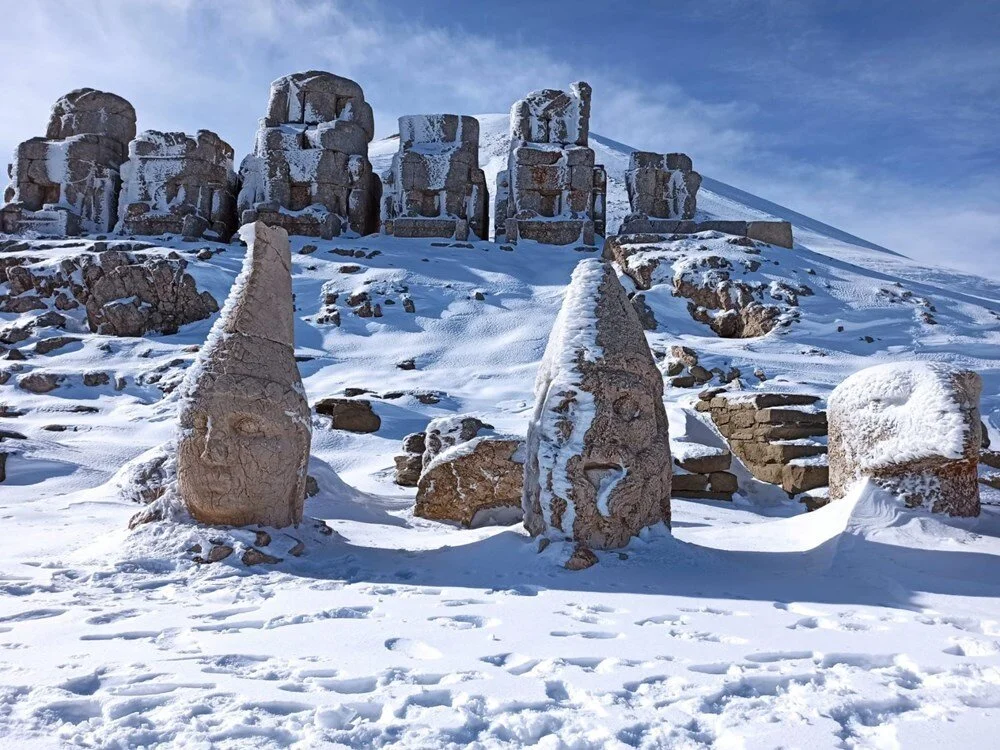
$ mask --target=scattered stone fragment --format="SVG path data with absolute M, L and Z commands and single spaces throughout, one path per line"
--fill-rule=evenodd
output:
M 381 418 L 374 412 L 370 400 L 329 397 L 316 402 L 315 409 L 317 413 L 331 418 L 331 428 L 356 433 L 370 433 L 375 432 L 381 427 Z

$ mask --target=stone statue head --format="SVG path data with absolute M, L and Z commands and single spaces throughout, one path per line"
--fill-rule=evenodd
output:
M 311 438 L 310 417 L 292 347 L 292 303 L 288 241 L 286 231 L 257 224 L 244 235 L 248 240 L 247 260 L 222 313 L 184 385 L 178 445 L 178 487 L 184 503 L 194 518 L 205 523 L 235 525 L 258 524 L 280 527 L 299 523 L 302 516 L 307 465 Z

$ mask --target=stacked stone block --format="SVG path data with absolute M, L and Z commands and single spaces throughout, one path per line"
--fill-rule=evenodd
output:
M 129 159 L 121 167 L 123 185 L 119 203 L 118 233 L 139 235 L 180 234 L 186 237 L 202 237 L 206 232 L 218 239 L 228 239 L 236 229 L 235 201 L 236 197 L 236 179 L 233 169 L 234 149 L 215 133 L 207 130 L 199 130 L 194 136 L 179 132 L 164 132 L 149 130 L 139 134 L 129 145 Z
M 696 212 L 696 196 L 702 180 L 701 175 L 694 171 L 690 157 L 682 153 L 661 154 L 636 151 L 631 154 L 629 167 L 625 174 L 625 179 L 631 212 L 625 219 L 621 229 L 621 233 L 652 232 L 666 231 L 660 228 L 660 222 L 693 219 Z
M 127 149 L 136 132 L 136 114 L 131 104 L 119 96 L 88 88 L 73 91 L 58 100 L 53 107 L 45 136 L 30 139 L 17 146 L 14 162 L 7 168 L 11 183 L 4 194 L 4 204 L 0 211 L 0 231 L 11 233 L 35 231 L 45 235 L 67 236 L 87 232 L 98 233 L 109 232 L 115 224 L 121 180 L 119 169 L 127 157 Z
M 594 243 L 594 236 L 605 234 L 606 175 L 603 167 L 595 164 L 595 153 L 588 146 L 591 87 L 583 81 L 571 85 L 569 92 L 548 89 L 534 92 L 514 104 L 511 111 L 511 142 L 507 169 L 498 173 L 495 209 L 495 231 L 497 241 L 515 242 L 526 239 L 549 244 Z
M 819 398 L 811 395 L 797 394 L 724 392 L 714 389 L 703 393 L 695 409 L 709 413 L 716 426 L 729 443 L 730 448 L 756 479 L 779 486 L 793 496 L 828 484 L 829 471 L 826 459 L 827 446 L 822 441 L 827 433 L 826 413 L 813 407 Z
M 479 167 L 479 122 L 474 117 L 445 114 L 399 117 L 400 146 L 392 161 L 392 166 L 382 177 L 386 189 L 382 203 L 382 226 L 385 233 L 401 237 L 447 237 L 465 241 L 471 233 L 479 239 L 488 239 L 488 195 L 484 172 Z
M 360 85 L 351 80 L 322 71 L 311 71 L 285 76 L 272 83 L 267 114 L 260 122 L 253 152 L 245 158 L 240 168 L 242 186 L 237 203 L 242 223 L 258 221 L 283 227 L 291 234 L 330 238 L 346 231 L 364 235 L 378 231 L 381 182 L 373 172 L 368 156 L 368 145 L 374 134 L 373 114 Z

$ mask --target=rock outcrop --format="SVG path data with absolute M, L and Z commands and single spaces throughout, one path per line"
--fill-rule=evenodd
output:
M 606 259 L 614 261 L 632 280 L 639 291 L 650 292 L 647 297 L 666 291 L 673 296 L 683 297 L 688 300 L 688 311 L 693 319 L 708 326 L 719 336 L 725 338 L 751 338 L 765 335 L 780 326 L 792 324 L 798 317 L 799 298 L 813 296 L 813 290 L 805 284 L 773 280 L 766 275 L 765 264 L 775 249 L 747 238 L 730 236 L 715 231 L 694 237 L 658 234 L 631 234 L 612 237 L 606 241 L 603 254 Z
M 673 231 L 660 229 L 659 221 L 691 220 L 695 216 L 697 204 L 696 196 L 702 180 L 701 175 L 694 171 L 690 157 L 682 153 L 662 154 L 636 151 L 632 152 L 625 178 L 631 213 L 623 221 L 619 233 Z
M 488 194 L 484 172 L 479 167 L 479 121 L 472 117 L 449 114 L 404 116 L 399 118 L 399 151 L 393 156 L 391 168 L 383 174 L 382 229 L 388 234 L 400 237 L 443 237 L 467 240 L 471 234 L 480 239 L 488 239 Z
M 603 235 L 605 231 L 606 176 L 603 166 L 595 165 L 595 153 L 588 147 L 591 88 L 585 81 L 571 84 L 569 92 L 547 89 L 533 92 L 512 106 L 510 122 L 510 147 L 507 169 L 498 173 L 495 200 L 495 233 L 497 242 L 515 242 L 522 239 L 557 245 L 578 243 L 593 245 L 595 234 Z
M 827 431 L 827 417 L 825 412 L 815 407 L 818 397 L 806 394 L 793 394 L 727 391 L 712 389 L 702 393 L 696 407 L 698 411 L 709 413 L 718 430 L 728 441 L 730 448 L 757 480 L 780 486 L 791 496 L 828 485 L 827 447 L 823 441 Z
M 70 311 L 82 307 L 86 313 L 86 322 L 92 332 L 115 336 L 141 336 L 150 332 L 175 333 L 181 325 L 207 318 L 220 308 L 210 292 L 199 291 L 193 277 L 185 271 L 188 262 L 172 251 L 168 256 L 111 250 L 53 260 L 25 254 L 4 258 L 5 264 L 0 270 L 0 283 L 7 281 L 8 294 L 0 294 L 0 312 L 20 312 L 49 309 L 50 304 L 59 310 Z
M 190 368 L 182 385 L 177 467 L 179 496 L 191 515 L 202 523 L 234 525 L 257 524 L 278 527 L 297 525 L 302 519 L 311 437 L 310 413 L 294 357 L 293 306 L 288 236 L 285 230 L 258 223 L 241 228 L 241 235 L 248 245 L 244 268 L 194 365 Z
M 418 484 L 414 515 L 427 519 L 450 522 L 466 527 L 514 523 L 522 518 L 521 500 L 524 474 L 523 455 L 523 441 L 511 438 L 485 436 L 451 446 L 436 456 L 424 469 Z
M 122 234 L 145 235 L 178 234 L 188 238 L 207 236 L 228 241 L 236 227 L 235 203 L 236 177 L 233 171 L 234 149 L 215 133 L 207 130 L 199 130 L 194 136 L 179 132 L 162 132 L 150 130 L 141 133 L 128 145 L 128 159 L 120 168 L 123 184 L 119 202 L 119 222 L 115 231 Z
M 620 548 L 644 527 L 670 520 L 671 465 L 667 418 L 662 400 L 663 384 L 636 315 L 611 265 L 593 258 L 578 263 L 550 338 L 535 384 L 535 407 L 528 432 L 523 501 L 526 526 L 530 533 L 575 541 L 590 548 Z
M 131 104 L 120 96 L 84 87 L 71 92 L 58 100 L 53 107 L 45 136 L 29 139 L 18 146 L 9 173 L 11 182 L 4 194 L 4 204 L 0 209 L 0 232 L 11 233 L 34 231 L 44 235 L 66 236 L 87 232 L 108 232 L 115 225 L 121 180 L 119 169 L 127 157 L 127 149 L 136 132 L 136 114 Z
M 237 203 L 242 222 L 260 221 L 285 228 L 290 234 L 318 236 L 328 239 L 345 231 L 364 235 L 378 231 L 381 182 L 373 172 L 368 156 L 368 145 L 374 134 L 374 121 L 371 107 L 365 100 L 361 86 L 351 80 L 321 70 L 286 75 L 272 83 L 267 113 L 261 121 L 252 153 L 243 160 L 240 169 L 242 184 Z
M 907 362 L 874 366 L 855 373 L 838 386 L 829 397 L 830 500 L 842 499 L 857 480 L 867 477 L 900 499 L 906 506 L 957 516 L 978 516 L 980 507 L 977 471 L 981 442 L 979 402 L 983 380 L 974 372 L 943 363 Z

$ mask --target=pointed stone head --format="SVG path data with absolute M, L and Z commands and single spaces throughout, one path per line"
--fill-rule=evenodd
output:
M 244 268 L 183 387 L 178 458 L 178 485 L 181 497 L 192 516 L 204 523 L 232 525 L 258 524 L 279 527 L 297 524 L 302 517 L 311 434 L 310 413 L 293 353 L 293 308 L 288 237 L 285 230 L 256 223 L 240 230 L 248 245 Z

